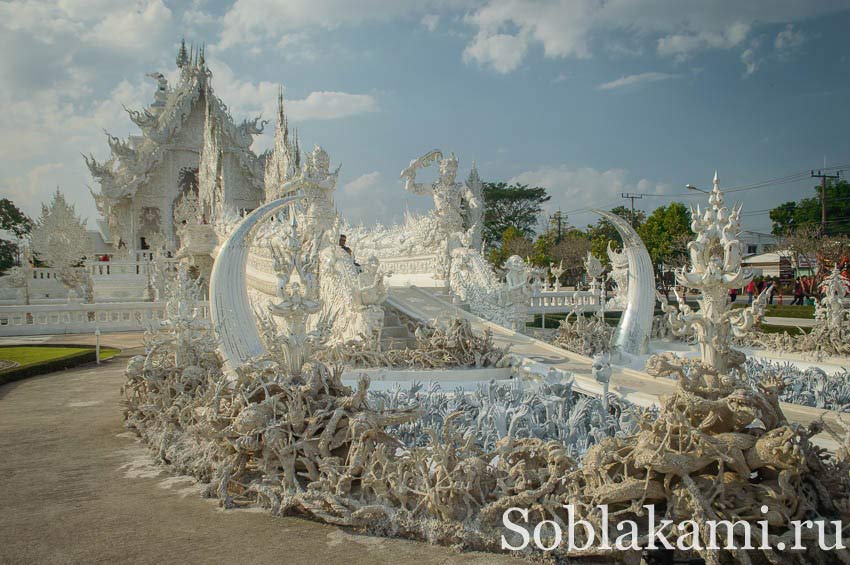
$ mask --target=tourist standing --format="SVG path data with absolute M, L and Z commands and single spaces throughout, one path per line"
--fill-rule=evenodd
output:
M 791 304 L 794 305 L 803 305 L 803 297 L 804 293 L 801 279 L 797 276 L 794 286 L 793 292 L 794 298 Z
M 748 304 L 752 304 L 754 294 L 757 290 L 757 286 L 754 280 L 750 280 L 750 282 L 746 285 L 745 290 L 748 296 Z

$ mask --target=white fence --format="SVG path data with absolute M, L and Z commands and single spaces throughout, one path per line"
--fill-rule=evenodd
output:
M 600 308 L 602 297 L 598 290 L 577 291 L 573 290 L 548 290 L 535 293 L 530 299 L 529 314 L 565 313 L 577 309 L 583 311 L 596 311 Z
M 128 331 L 142 331 L 158 326 L 164 318 L 165 302 L 128 302 L 120 303 L 0 306 L 0 336 L 71 334 L 91 333 L 98 329 L 105 332 Z M 204 302 L 200 305 L 203 315 L 208 317 L 208 303 Z

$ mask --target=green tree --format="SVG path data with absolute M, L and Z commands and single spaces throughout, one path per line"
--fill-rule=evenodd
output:
M 797 230 L 812 227 L 820 228 L 822 223 L 821 186 L 813 187 L 817 195 L 795 202 L 791 201 L 783 203 L 770 211 L 770 217 L 773 223 L 772 231 L 776 235 L 785 235 L 793 233 Z M 827 184 L 825 192 L 826 200 L 826 226 L 825 235 L 850 235 L 850 184 L 846 181 L 841 181 Z
M 638 227 L 637 231 L 646 246 L 657 273 L 683 265 L 687 258 L 687 243 L 693 238 L 693 233 L 690 228 L 691 218 L 689 209 L 683 204 L 679 202 L 673 202 L 667 206 L 659 207 L 653 211 L 642 225 Z
M 11 200 L 4 198 L 0 200 L 0 231 L 13 236 L 14 240 L 0 237 L 0 274 L 20 263 L 20 240 L 30 233 L 33 224 L 31 219 L 24 214 Z
M 507 258 L 513 255 L 519 255 L 522 259 L 531 258 L 535 253 L 534 243 L 519 230 L 513 226 L 509 226 L 501 235 L 499 246 L 491 249 L 489 253 L 489 260 L 494 266 L 499 267 L 504 263 Z
M 538 218 L 542 212 L 542 204 L 550 200 L 545 188 L 535 187 L 517 183 L 509 185 L 503 182 L 489 182 L 484 184 L 482 192 L 484 203 L 484 238 L 491 247 L 498 245 L 507 229 L 513 227 L 523 236 L 529 238 L 534 235 Z
M 607 219 L 600 217 L 596 224 L 588 225 L 586 230 L 587 236 L 590 242 L 590 251 L 604 263 L 608 263 L 607 250 L 609 242 L 615 242 L 614 248 L 622 245 L 621 237 L 612 223 Z M 618 206 L 611 209 L 610 212 L 631 222 L 632 218 L 631 210 L 623 206 Z M 636 229 L 640 227 L 646 219 L 646 213 L 637 209 L 635 212 L 635 221 Z

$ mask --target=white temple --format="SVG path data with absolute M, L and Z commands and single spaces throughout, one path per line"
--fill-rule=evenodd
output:
M 403 343 L 413 338 L 399 320 L 401 312 L 387 301 L 388 289 L 415 286 L 449 294 L 453 303 L 491 322 L 522 332 L 530 315 L 573 308 L 602 307 L 599 293 L 568 292 L 533 282 L 532 270 L 519 256 L 510 259 L 504 281 L 482 255 L 483 185 L 474 162 L 465 181 L 458 181 L 459 158 L 436 148 L 413 160 L 401 173 L 405 191 L 433 199 L 434 209 L 423 215 L 408 215 L 400 226 L 351 227 L 336 211 L 334 195 L 340 169 L 320 145 L 302 155 L 297 135 L 290 127 L 279 92 L 273 147 L 259 156 L 250 147 L 267 122 L 256 118 L 235 122 L 223 101 L 215 95 L 203 51 L 181 44 L 176 59 L 180 79 L 172 86 L 161 72 L 149 74 L 157 83 L 152 103 L 144 109 L 126 111 L 141 133 L 123 140 L 106 133 L 111 156 L 103 162 L 84 156 L 97 187 L 92 193 L 101 216 L 91 246 L 82 241 L 69 265 L 34 268 L 28 263 L 12 276 L 0 278 L 1 334 L 140 329 L 162 317 L 167 282 L 182 263 L 206 296 L 226 240 L 238 229 L 245 231 L 245 250 L 235 250 L 234 263 L 242 265 L 250 308 L 259 320 L 283 296 L 320 301 L 324 307 L 312 315 L 307 330 L 322 332 L 332 343 L 364 342 L 380 348 L 381 339 L 390 336 Z M 308 251 L 303 260 L 311 266 L 293 279 L 281 280 L 280 265 L 294 228 Z M 71 208 L 61 211 L 65 221 L 46 229 L 40 241 L 62 239 L 86 229 Z M 435 182 L 417 182 L 417 173 L 433 165 L 439 169 Z M 246 221 L 253 211 L 272 205 L 274 212 Z M 346 234 L 354 255 L 338 245 L 340 232 Z M 65 200 L 58 195 L 51 206 L 62 207 Z M 247 326 L 233 330 L 245 334 Z
M 111 155 L 105 162 L 98 162 L 93 156 L 86 157 L 86 162 L 100 190 L 92 193 L 104 220 L 99 223 L 105 241 L 115 248 L 147 249 L 161 236 L 170 248 L 179 248 L 179 219 L 175 213 L 181 199 L 194 194 L 202 207 L 202 220 L 211 223 L 218 210 L 229 209 L 238 212 L 251 211 L 267 199 L 267 186 L 279 187 L 298 170 L 300 159 L 296 140 L 291 140 L 280 96 L 274 150 L 259 156 L 250 149 L 255 135 L 262 133 L 265 122 L 255 118 L 236 124 L 224 103 L 215 95 L 211 83 L 212 74 L 205 62 L 203 49 L 188 51 L 183 43 L 176 60 L 180 72 L 178 84 L 171 86 L 160 72 L 149 74 L 158 82 L 153 104 L 139 111 L 127 109 L 130 118 L 142 133 L 122 140 L 107 133 Z M 275 190 L 269 190 L 268 197 L 277 197 Z

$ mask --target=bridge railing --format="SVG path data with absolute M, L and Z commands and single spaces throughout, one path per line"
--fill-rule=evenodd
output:
M 530 299 L 529 314 L 565 313 L 577 309 L 584 311 L 595 311 L 600 309 L 602 298 L 599 291 L 589 290 L 578 291 L 561 289 L 562 290 L 548 290 L 535 292 Z
M 71 334 L 93 333 L 98 328 L 103 332 L 112 331 L 142 331 L 158 326 L 165 316 L 165 302 L 125 302 L 123 303 L 111 303 L 47 305 L 24 305 L 0 306 L 0 336 Z M 209 316 L 208 303 L 204 302 L 199 305 L 205 318 Z

